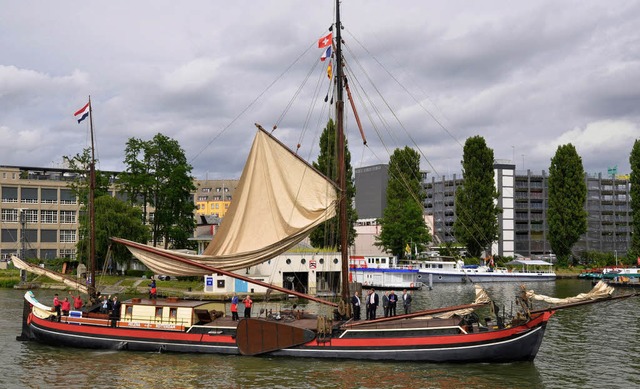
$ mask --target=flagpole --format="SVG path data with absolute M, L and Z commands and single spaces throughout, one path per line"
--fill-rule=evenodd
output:
M 92 108 L 90 94 L 89 97 L 89 114 L 91 138 L 91 159 L 89 165 L 90 171 L 89 200 L 88 198 L 89 214 L 89 227 L 90 231 L 89 240 L 89 255 L 90 277 L 88 288 L 90 298 L 95 298 L 96 293 L 95 282 L 95 270 L 96 266 L 95 249 L 95 206 L 94 202 L 95 192 L 95 183 L 96 179 L 95 174 L 95 158 L 94 133 L 92 115 Z

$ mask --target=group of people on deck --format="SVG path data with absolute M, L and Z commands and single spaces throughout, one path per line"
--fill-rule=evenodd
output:
M 53 304 L 56 315 L 56 320 L 59 321 L 61 316 L 68 316 L 71 309 L 71 303 L 68 297 L 66 297 L 62 300 L 60 299 L 58 294 L 56 293 L 53 300 Z M 73 301 L 73 308 L 76 310 L 81 310 L 84 304 L 84 303 L 80 295 L 73 295 L 69 290 L 69 294 Z
M 379 297 L 373 288 L 368 290 L 366 297 L 364 297 L 362 301 L 358 295 L 358 292 L 355 292 L 351 300 L 353 311 L 353 320 L 361 320 L 361 306 L 364 302 L 366 309 L 366 320 L 375 320 L 378 306 L 379 304 Z M 399 298 L 392 289 L 392 291 L 383 293 L 382 300 L 384 317 L 396 316 L 396 306 Z M 411 307 L 412 297 L 408 291 L 404 288 L 402 296 L 400 298 L 403 305 L 405 314 L 411 313 Z
M 235 293 L 231 300 L 231 308 L 230 308 L 232 315 L 232 321 L 238 321 L 239 319 L 238 312 L 239 298 Z M 244 307 L 244 318 L 251 318 L 251 309 L 253 302 L 248 294 L 243 300 Z

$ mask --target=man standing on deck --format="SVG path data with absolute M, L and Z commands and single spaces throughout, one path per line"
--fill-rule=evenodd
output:
M 388 297 L 389 299 L 389 316 L 396 316 L 396 308 L 398 297 L 392 289 Z
M 405 314 L 407 314 L 411 313 L 411 306 L 412 298 L 409 292 L 405 289 L 403 291 L 403 303 Z
M 389 315 L 389 298 L 388 293 L 389 292 L 385 291 L 382 297 L 382 298 L 384 317 L 388 317 Z
M 56 321 L 60 321 L 61 311 L 61 303 L 59 299 L 57 292 L 54 296 L 53 303 L 56 314 Z
M 351 300 L 353 308 L 353 317 L 354 321 L 356 320 L 360 320 L 360 307 L 361 303 L 359 297 L 358 298 L 358 293 L 357 290 Z
M 244 299 L 243 301 L 245 308 L 244 313 L 244 317 L 246 318 L 250 318 L 251 316 L 251 309 L 253 302 L 248 294 Z
M 375 320 L 376 318 L 376 313 L 377 307 L 379 304 L 379 298 L 377 294 L 373 288 L 371 290 L 370 296 L 368 297 L 369 301 L 369 320 Z

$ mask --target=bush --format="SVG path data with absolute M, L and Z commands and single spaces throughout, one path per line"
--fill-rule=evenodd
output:
M 127 276 L 136 277 L 141 277 L 144 275 L 146 275 L 147 271 L 143 270 L 137 270 L 129 269 L 125 271 L 125 275 Z

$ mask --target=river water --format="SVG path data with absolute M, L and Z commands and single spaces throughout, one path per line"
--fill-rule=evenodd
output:
M 549 323 L 542 346 L 535 361 L 506 364 L 436 364 L 302 359 L 146 353 L 121 351 L 97 351 L 51 347 L 31 342 L 20 342 L 15 339 L 20 333 L 23 291 L 0 289 L 0 305 L 5 310 L 0 316 L 0 342 L 2 349 L 0 356 L 0 388 L 32 388 L 55 387 L 90 388 L 312 388 L 623 388 L 640 386 L 640 298 L 627 299 L 558 311 Z M 417 291 L 414 296 L 414 309 L 432 308 L 453 304 L 463 304 L 473 300 L 474 293 L 472 285 L 435 284 L 433 290 Z M 590 282 L 579 280 L 559 280 L 555 282 L 529 283 L 527 288 L 546 295 L 565 297 L 588 291 L 591 287 Z M 508 313 L 517 285 L 508 283 L 484 284 L 489 294 L 497 301 L 507 302 L 504 308 Z M 40 300 L 49 303 L 54 291 L 40 290 L 35 292 Z

